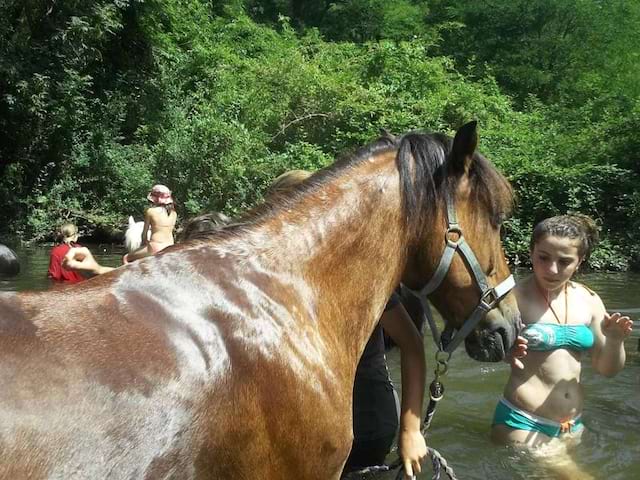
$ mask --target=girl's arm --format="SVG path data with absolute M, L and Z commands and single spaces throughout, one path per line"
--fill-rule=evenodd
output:
M 68 269 L 78 271 L 82 273 L 89 273 L 95 275 L 99 275 L 113 270 L 115 268 L 101 265 L 97 262 L 87 247 L 72 247 L 66 254 L 62 261 L 63 266 Z
M 606 312 L 605 308 L 599 296 L 593 294 L 592 301 L 593 303 L 591 328 L 595 338 L 595 342 L 592 352 L 592 365 L 595 370 L 602 375 L 609 377 L 616 375 L 624 366 L 625 362 L 625 356 L 624 341 L 631 333 L 633 322 L 628 316 L 624 316 L 617 312 L 610 315 Z
M 424 459 L 427 453 L 425 440 L 420 431 L 422 409 L 426 372 L 426 364 L 424 352 L 423 339 L 403 306 L 399 303 L 383 313 L 380 322 L 386 332 L 401 350 L 401 365 L 402 391 L 399 442 L 400 455 L 405 467 L 405 475 L 409 477 L 420 472 L 421 468 L 420 462 Z

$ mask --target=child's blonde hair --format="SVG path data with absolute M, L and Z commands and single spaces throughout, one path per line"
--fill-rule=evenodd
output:
M 76 241 L 78 234 L 78 230 L 75 224 L 71 223 L 64 223 L 60 228 L 59 232 L 63 243 L 70 243 Z
M 304 170 L 291 170 L 282 174 L 276 178 L 266 192 L 266 197 L 271 197 L 289 194 L 293 189 L 299 185 L 305 180 L 312 175 L 312 172 Z

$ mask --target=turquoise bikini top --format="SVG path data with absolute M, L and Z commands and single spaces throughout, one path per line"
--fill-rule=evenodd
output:
M 525 326 L 522 332 L 522 336 L 528 340 L 528 349 L 532 351 L 548 351 L 563 348 L 579 351 L 587 350 L 593 347 L 594 343 L 594 337 L 590 328 L 586 325 L 566 325 L 546 323 L 536 323 Z

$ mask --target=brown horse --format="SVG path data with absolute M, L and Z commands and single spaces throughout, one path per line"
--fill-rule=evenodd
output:
M 477 140 L 475 122 L 460 129 L 453 141 L 446 136 L 412 133 L 399 138 L 383 138 L 305 181 L 291 197 L 266 205 L 240 223 L 66 289 L 40 293 L 2 294 L 0 307 L 0 478 L 119 479 L 338 479 L 351 445 L 351 393 L 357 361 L 393 289 L 401 280 L 415 290 L 425 284 L 436 269 L 445 244 L 445 198 L 453 198 L 461 228 L 491 286 L 510 276 L 499 241 L 500 222 L 511 206 L 511 191 L 505 179 L 475 150 Z M 518 310 L 510 293 L 485 316 L 466 340 L 468 354 L 480 360 L 501 360 L 514 341 Z M 480 301 L 478 288 L 467 264 L 456 255 L 445 279 L 430 299 L 452 326 L 459 327 Z

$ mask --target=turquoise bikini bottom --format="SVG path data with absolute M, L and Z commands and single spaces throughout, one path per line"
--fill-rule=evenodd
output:
M 582 430 L 584 426 L 580 415 L 571 420 L 561 423 L 543 418 L 522 410 L 516 407 L 505 399 L 501 398 L 496 408 L 492 424 L 493 425 L 503 424 L 511 428 L 518 430 L 522 430 L 542 433 L 550 437 L 558 437 L 563 433 L 573 433 Z

